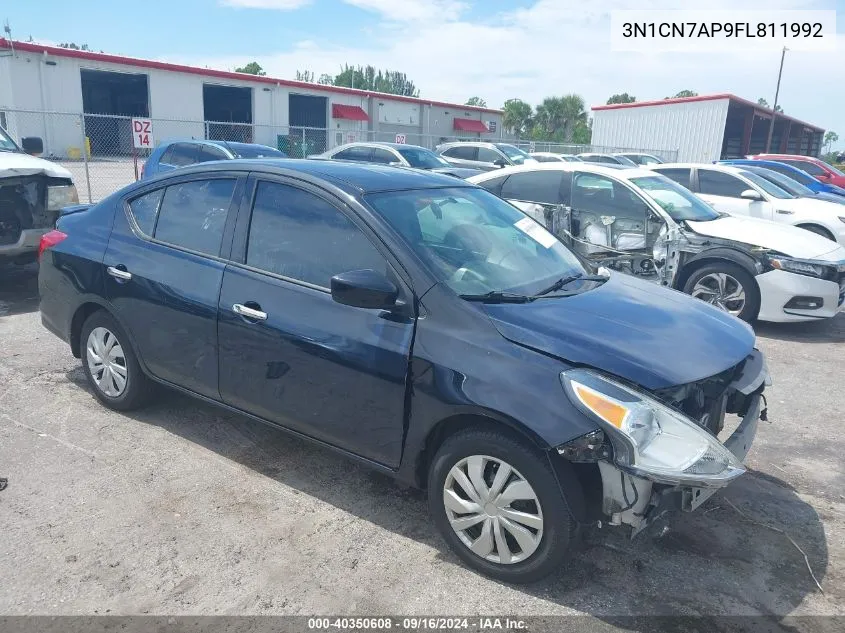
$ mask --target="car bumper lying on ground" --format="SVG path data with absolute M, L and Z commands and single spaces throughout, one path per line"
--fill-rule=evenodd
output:
M 834 317 L 843 307 L 843 298 L 845 287 L 842 283 L 821 279 L 780 270 L 772 270 L 755 277 L 760 289 L 761 303 L 758 318 L 763 321 L 782 322 L 799 322 Z

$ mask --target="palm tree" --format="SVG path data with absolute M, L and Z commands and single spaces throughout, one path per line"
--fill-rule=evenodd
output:
M 573 93 L 562 97 L 548 97 L 536 109 L 536 123 L 550 139 L 562 138 L 563 142 L 571 142 L 574 129 L 579 123 L 586 124 L 588 119 L 583 98 Z

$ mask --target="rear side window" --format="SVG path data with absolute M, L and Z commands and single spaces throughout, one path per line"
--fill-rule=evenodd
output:
M 395 162 L 400 162 L 400 159 L 391 152 L 387 150 L 380 148 L 373 148 L 372 162 L 384 164 L 389 164 Z
M 503 157 L 497 152 L 489 148 L 483 147 L 478 148 L 477 160 L 481 162 L 489 163 L 493 163 L 497 160 L 503 159 Z
M 164 189 L 157 189 L 132 200 L 129 204 L 131 214 L 141 232 L 148 236 L 152 236 L 160 203 L 164 193 Z
M 457 159 L 466 160 L 476 160 L 477 154 L 477 148 L 473 146 L 458 146 L 447 149 L 443 153 L 442 155 Z
M 505 182 L 502 188 L 501 198 L 546 204 L 558 204 L 560 200 L 560 188 L 562 172 L 558 170 L 547 170 L 512 174 Z
M 339 210 L 318 196 L 297 188 L 273 182 L 259 182 L 256 193 L 250 227 L 246 260 L 247 265 L 286 277 L 329 289 L 331 277 L 342 272 L 369 269 L 387 273 L 387 262 L 365 235 Z
M 185 166 L 195 164 L 198 160 L 198 145 L 190 143 L 176 143 L 169 148 L 162 157 L 161 162 L 167 164 L 177 166 Z
M 690 168 L 667 168 L 665 169 L 655 169 L 656 172 L 672 180 L 686 188 L 690 188 Z
M 213 256 L 219 255 L 225 224 L 235 185 L 235 179 L 212 179 L 184 182 L 167 187 L 161 203 L 158 220 L 155 226 L 154 235 L 155 239 L 194 251 Z
M 743 191 L 751 189 L 750 185 L 746 185 L 744 182 L 732 175 L 707 169 L 698 169 L 699 189 L 700 193 L 718 196 L 740 198 Z

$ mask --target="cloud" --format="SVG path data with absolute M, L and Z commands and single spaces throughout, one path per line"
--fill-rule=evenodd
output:
M 772 103 L 780 58 L 780 50 L 742 53 L 644 53 L 610 51 L 610 11 L 641 7 L 641 0 L 596 0 L 585 7 L 583 0 L 537 0 L 528 7 L 480 16 L 486 9 L 483 2 L 472 8 L 472 20 L 464 3 L 451 0 L 414 1 L 390 0 L 344 0 L 380 17 L 366 26 L 369 36 L 360 39 L 361 45 L 339 45 L 333 37 L 322 37 L 317 29 L 307 41 L 295 43 L 283 50 L 271 50 L 256 58 L 270 76 L 293 79 L 296 69 L 335 74 L 345 64 L 374 66 L 405 72 L 420 89 L 422 97 L 462 103 L 472 95 L 483 97 L 491 107 L 500 107 L 507 98 L 519 97 L 536 106 L 546 96 L 574 93 L 582 95 L 589 106 L 602 104 L 614 93 L 628 92 L 642 101 L 662 98 L 688 88 L 701 94 L 731 92 L 753 101 L 762 96 Z M 845 130 L 845 117 L 841 108 L 841 87 L 845 81 L 845 67 L 830 53 L 789 51 L 786 58 L 779 100 L 787 114 L 830 129 Z M 826 0 L 747 0 L 742 8 L 831 8 Z M 253 60 L 249 57 L 200 57 L 174 60 L 215 68 L 233 68 Z M 707 8 L 733 8 L 736 0 L 711 0 Z M 677 8 L 678 0 L 655 0 L 655 8 Z M 845 50 L 845 35 L 839 34 L 838 50 Z
M 310 4 L 312 0 L 220 0 L 220 5 L 239 8 L 268 9 L 289 11 L 297 9 Z

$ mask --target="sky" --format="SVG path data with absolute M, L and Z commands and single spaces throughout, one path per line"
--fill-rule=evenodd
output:
M 544 97 L 575 93 L 583 96 L 588 106 L 604 104 L 611 94 L 627 92 L 641 101 L 659 99 L 687 89 L 703 94 L 729 92 L 753 101 L 761 97 L 773 104 L 780 50 L 753 52 L 614 52 L 610 45 L 610 11 L 621 9 L 702 9 L 701 1 L 629 0 L 150 0 L 139 2 L 75 0 L 69 12 L 67 0 L 1 0 L 0 20 L 8 20 L 15 40 L 31 37 L 45 43 L 73 42 L 111 53 L 230 70 L 256 59 L 270 76 L 293 80 L 297 69 L 336 75 L 344 63 L 402 71 L 417 85 L 423 98 L 462 103 L 471 96 L 480 96 L 492 107 L 500 107 L 507 98 L 520 98 L 536 106 Z M 788 51 L 785 61 L 779 101 L 785 113 L 840 134 L 836 149 L 845 149 L 845 0 L 707 0 L 707 9 L 753 9 L 763 22 L 773 9 L 835 9 L 837 13 L 837 51 Z

